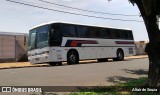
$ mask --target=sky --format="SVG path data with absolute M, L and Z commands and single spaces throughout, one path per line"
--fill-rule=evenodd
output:
M 86 10 L 101 12 L 115 14 L 138 15 L 136 16 L 122 16 L 116 15 L 100 14 L 82 11 L 63 7 L 57 6 L 52 4 L 48 4 L 40 1 L 41 0 L 11 0 L 14 1 L 23 2 L 29 4 L 43 7 L 56 10 L 75 13 L 80 14 L 94 16 L 99 17 L 116 19 L 131 20 L 136 20 L 136 21 L 127 21 L 113 20 L 107 19 L 95 18 L 77 15 L 69 14 L 65 14 L 65 13 L 48 10 L 23 5 L 10 2 L 6 0 L 1 0 L 0 9 L 0 31 L 10 32 L 27 33 L 28 33 L 31 28 L 37 25 L 48 22 L 53 21 L 60 21 L 76 23 L 91 25 L 105 26 L 121 28 L 127 28 L 132 29 L 135 41 L 144 41 L 148 40 L 148 37 L 144 23 L 145 22 L 136 22 L 138 20 L 139 21 L 143 21 L 141 17 L 140 16 L 139 17 L 140 13 L 137 7 L 138 6 L 134 6 L 126 0 L 111 0 L 113 1 L 109 2 L 106 0 L 43 0 L 67 6 L 81 9 Z

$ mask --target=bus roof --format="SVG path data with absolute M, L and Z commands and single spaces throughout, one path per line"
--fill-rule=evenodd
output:
M 126 30 L 132 30 L 128 28 L 120 28 L 107 26 L 103 26 L 93 25 L 84 24 L 76 23 L 67 22 L 61 21 L 52 21 L 50 22 L 45 23 L 32 27 L 31 30 L 38 27 L 45 25 L 49 25 L 55 23 L 61 23 L 68 24 L 79 25 L 88 26 L 97 27 L 101 27 L 104 28 L 102 27 L 107 28 L 119 29 Z

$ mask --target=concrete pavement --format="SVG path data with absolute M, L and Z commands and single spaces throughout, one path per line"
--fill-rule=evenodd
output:
M 8 69 L 0 70 L 0 76 L 1 74 L 0 81 L 0 85 L 3 86 L 98 86 L 103 85 L 107 86 L 115 84 L 119 82 L 125 82 L 129 80 L 136 79 L 140 77 L 148 76 L 147 75 L 147 73 L 149 65 L 148 58 L 145 58 L 141 59 L 131 59 L 123 61 L 114 61 L 110 60 L 107 62 L 101 62 L 97 63 L 95 62 L 91 63 L 87 63 L 75 65 L 67 65 L 50 67 L 50 66 L 24 68 L 12 69 Z
M 23 68 L 24 65 L 24 67 L 28 65 L 28 66 L 32 66 L 28 62 L 24 63 L 13 63 L 17 65 L 24 64 L 19 67 L 19 69 L 8 69 L 0 70 L 0 74 L 1 76 L 0 81 L 0 85 L 3 86 L 108 86 L 116 84 L 120 82 L 124 82 L 141 77 L 146 77 L 149 64 L 147 56 L 131 56 L 133 57 L 128 57 L 123 61 L 114 61 L 110 60 L 107 62 L 96 63 L 94 59 L 92 64 L 86 64 L 90 62 L 87 61 L 87 62 L 83 64 L 73 65 L 67 65 L 52 67 L 47 66 L 47 67 L 40 65 L 43 67 L 37 67 Z M 61 95 L 64 95 L 64 91 L 55 94 Z M 2 63 L 5 64 L 14 64 L 12 63 Z M 39 65 L 35 65 L 33 66 L 38 66 Z M 13 95 L 12 93 L 9 95 Z M 17 95 L 16 92 L 15 95 Z M 19 94 L 22 95 L 22 93 Z

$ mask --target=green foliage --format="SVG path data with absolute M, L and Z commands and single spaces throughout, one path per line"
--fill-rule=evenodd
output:
M 147 78 L 145 77 L 140 78 L 135 80 L 132 80 L 126 83 L 121 83 L 117 85 L 121 86 L 137 86 L 142 85 L 147 82 Z
M 68 94 L 70 95 L 155 95 L 155 92 L 154 94 L 146 92 L 142 93 L 138 93 L 129 91 L 125 91 L 124 88 L 131 89 L 134 87 L 137 87 L 144 84 L 147 80 L 147 78 L 143 77 L 144 78 L 140 78 L 136 80 L 132 80 L 126 83 L 121 83 L 114 86 L 106 87 L 101 87 L 93 89 L 88 89 L 84 90 L 81 92 L 73 93 Z

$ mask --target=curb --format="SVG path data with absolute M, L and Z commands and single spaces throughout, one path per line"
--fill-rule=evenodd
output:
M 10 69 L 23 68 L 36 67 L 48 67 L 48 65 L 38 65 L 34 66 L 35 65 L 31 66 L 25 66 L 15 67 L 17 66 L 13 67 L 15 66 L 11 67 L 4 67 L 0 68 L 0 70 L 5 69 Z
M 141 59 L 148 58 L 148 56 L 144 56 L 144 57 L 137 58 L 139 57 L 135 58 L 123 58 L 126 59 Z
M 29 66 L 21 66 L 17 67 L 19 66 L 15 67 L 17 66 L 8 67 L 4 67 L 0 68 L 0 70 L 5 69 L 10 69 L 23 68 L 36 67 L 49 67 L 49 65 L 33 65 Z M 126 60 L 135 59 L 141 59 L 148 58 L 148 56 L 144 56 L 144 57 L 137 58 L 139 57 L 135 58 L 130 57 L 132 58 L 125 58 L 124 61 Z

